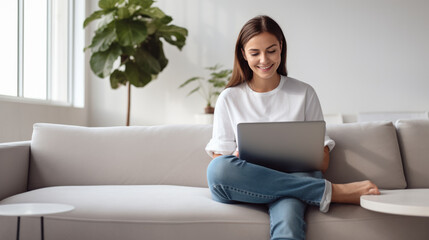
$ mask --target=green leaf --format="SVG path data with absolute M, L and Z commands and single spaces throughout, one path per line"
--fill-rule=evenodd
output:
M 125 19 L 126 20 L 120 20 L 116 21 L 116 31 L 118 39 L 119 44 L 122 46 L 130 46 L 137 45 L 144 41 L 146 39 L 147 35 L 147 28 L 144 22 Z
M 153 8 L 146 9 L 144 8 L 139 10 L 139 13 L 143 15 L 147 16 L 154 19 L 162 19 L 167 16 L 162 10 L 157 7 L 151 7 Z M 166 21 L 167 19 L 163 20 Z M 166 22 L 165 24 L 167 24 Z
M 117 3 L 121 3 L 124 1 L 122 0 L 100 0 L 98 5 L 99 5 L 100 8 L 106 10 L 114 8 Z
M 130 56 L 132 56 L 136 53 L 136 49 L 134 47 L 130 46 L 125 46 L 127 47 L 122 47 L 122 50 L 123 54 Z
M 141 69 L 148 73 L 153 74 L 157 74 L 161 71 L 161 67 L 157 59 L 153 56 L 144 48 L 139 48 L 136 53 L 135 55 L 135 59 L 138 66 Z
M 123 7 L 119 8 L 117 13 L 118 17 L 118 19 L 125 19 L 130 18 L 131 14 L 128 8 L 126 7 Z
M 106 14 L 102 16 L 102 17 L 99 22 L 98 21 L 96 33 L 99 32 L 101 32 L 106 28 L 112 25 L 115 19 L 115 10 L 109 10 L 111 11 L 106 11 Z M 112 27 L 114 27 L 113 25 Z
M 165 55 L 164 52 L 163 48 L 163 44 L 158 38 L 159 45 L 158 45 L 159 47 L 158 54 L 157 58 L 159 63 L 160 63 L 161 68 L 161 72 L 168 64 L 168 60 Z
M 186 37 L 188 33 L 186 29 L 184 28 L 173 25 L 167 25 L 169 26 L 164 26 L 160 28 L 158 32 L 160 33 L 161 37 L 162 37 L 169 43 L 176 46 L 181 50 L 185 44 L 186 40 Z
M 152 0 L 129 0 L 129 4 L 132 5 L 136 5 L 140 6 L 144 9 L 148 8 L 155 2 Z
M 199 86 L 197 87 L 191 91 L 189 92 L 187 96 L 188 96 L 196 92 L 201 88 Z
M 228 81 L 222 80 L 224 81 L 215 81 L 213 84 L 214 87 L 217 88 L 222 88 L 226 86 L 227 82 Z
M 181 88 L 192 82 L 195 82 L 193 81 L 204 79 L 201 77 L 195 77 L 191 78 L 187 80 L 178 87 Z
M 212 76 L 216 78 L 224 78 L 228 76 L 232 71 L 230 70 L 221 70 L 223 71 L 215 72 L 211 73 Z
M 147 24 L 148 30 L 148 34 L 151 35 L 155 33 L 161 28 L 173 20 L 172 19 L 170 16 L 166 16 L 160 19 L 152 19 L 152 21 L 148 21 Z
M 156 35 L 154 36 L 149 38 L 143 43 L 141 47 L 145 49 L 157 60 L 159 64 L 161 69 L 159 70 L 161 71 L 166 67 L 168 63 L 168 59 L 166 57 L 164 53 L 163 47 L 163 43 Z
M 95 74 L 101 78 L 107 77 L 110 73 L 112 69 L 114 63 L 122 53 L 121 48 L 116 44 L 112 44 L 109 49 L 103 52 L 97 52 L 93 53 L 90 59 L 90 66 L 92 70 Z
M 94 37 L 93 37 L 91 45 L 88 47 L 92 49 L 93 53 L 94 52 L 104 51 L 108 49 L 112 43 L 116 40 L 116 35 L 115 28 L 113 27 L 105 27 L 103 31 L 99 32 L 98 31 Z
M 204 68 L 211 71 L 216 71 L 223 66 L 219 64 L 217 64 L 214 66 Z
M 141 47 L 145 49 L 157 60 L 159 64 L 161 69 L 159 70 L 161 71 L 166 67 L 168 63 L 168 59 L 165 56 L 163 49 L 163 43 L 156 36 L 154 36 L 149 38 L 143 43 Z
M 115 70 L 110 76 L 110 80 L 111 86 L 113 89 L 117 89 L 119 86 L 120 85 L 126 85 L 127 79 L 127 77 L 125 73 L 119 70 Z
M 140 71 L 138 67 L 135 63 L 129 62 L 126 64 L 126 68 L 125 73 L 129 82 L 136 87 L 143 87 L 149 83 L 152 79 L 150 74 Z
M 84 28 L 91 22 L 102 17 L 102 16 L 107 13 L 106 12 L 105 10 L 101 10 L 93 12 L 90 16 L 85 19 L 83 26 Z

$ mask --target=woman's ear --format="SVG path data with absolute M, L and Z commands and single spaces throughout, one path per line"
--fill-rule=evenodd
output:
M 245 49 L 241 48 L 241 52 L 244 59 L 247 61 L 246 55 L 244 50 Z

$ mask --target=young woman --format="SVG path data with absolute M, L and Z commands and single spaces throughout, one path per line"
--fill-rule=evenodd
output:
M 286 40 L 280 27 L 274 20 L 266 16 L 257 16 L 246 23 L 241 30 L 236 44 L 233 74 L 226 88 L 220 95 L 216 104 L 212 137 L 205 150 L 214 158 L 209 165 L 207 172 L 209 186 L 214 200 L 225 203 L 243 202 L 268 205 L 270 217 L 271 239 L 305 239 L 305 228 L 304 215 L 307 204 L 319 206 L 320 211 L 327 212 L 331 202 L 351 203 L 359 204 L 360 196 L 366 194 L 379 194 L 378 187 L 369 181 L 356 182 L 347 184 L 334 184 L 322 178 L 322 174 L 329 166 L 329 152 L 336 144 L 327 135 L 325 139 L 325 151 L 323 163 L 319 171 L 313 172 L 284 173 L 246 162 L 238 156 L 236 140 L 236 127 L 239 122 L 304 121 L 323 120 L 322 110 L 317 96 L 313 88 L 309 85 L 292 78 L 287 77 L 286 62 Z

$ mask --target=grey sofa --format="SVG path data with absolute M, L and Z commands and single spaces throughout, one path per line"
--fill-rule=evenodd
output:
M 211 135 L 211 125 L 178 125 L 93 128 L 48 124 L 35 124 L 32 141 L 0 144 L 0 204 L 25 203 L 65 203 L 75 206 L 75 211 L 45 217 L 45 239 L 107 240 L 120 239 L 128 240 L 153 239 L 258 240 L 269 239 L 269 219 L 265 205 L 223 204 L 211 200 L 206 179 L 206 168 L 211 159 L 203 150 Z M 336 147 L 331 153 L 331 163 L 325 178 L 338 183 L 369 179 L 383 189 L 429 188 L 429 120 L 398 121 L 395 125 L 390 122 L 376 122 L 328 125 L 327 130 L 330 137 L 336 141 Z M 317 207 L 309 207 L 306 214 L 307 228 L 307 239 L 429 239 L 429 218 L 392 215 L 372 212 L 355 205 L 341 204 L 332 204 L 328 213 L 324 214 L 318 211 Z M 40 219 L 28 217 L 21 220 L 21 239 L 40 239 Z M 0 240 L 16 239 L 16 217 L 0 217 Z

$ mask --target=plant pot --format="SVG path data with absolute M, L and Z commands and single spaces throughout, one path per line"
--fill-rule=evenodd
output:
M 205 113 L 208 114 L 213 114 L 214 112 L 214 108 L 211 106 L 207 106 L 205 109 Z

